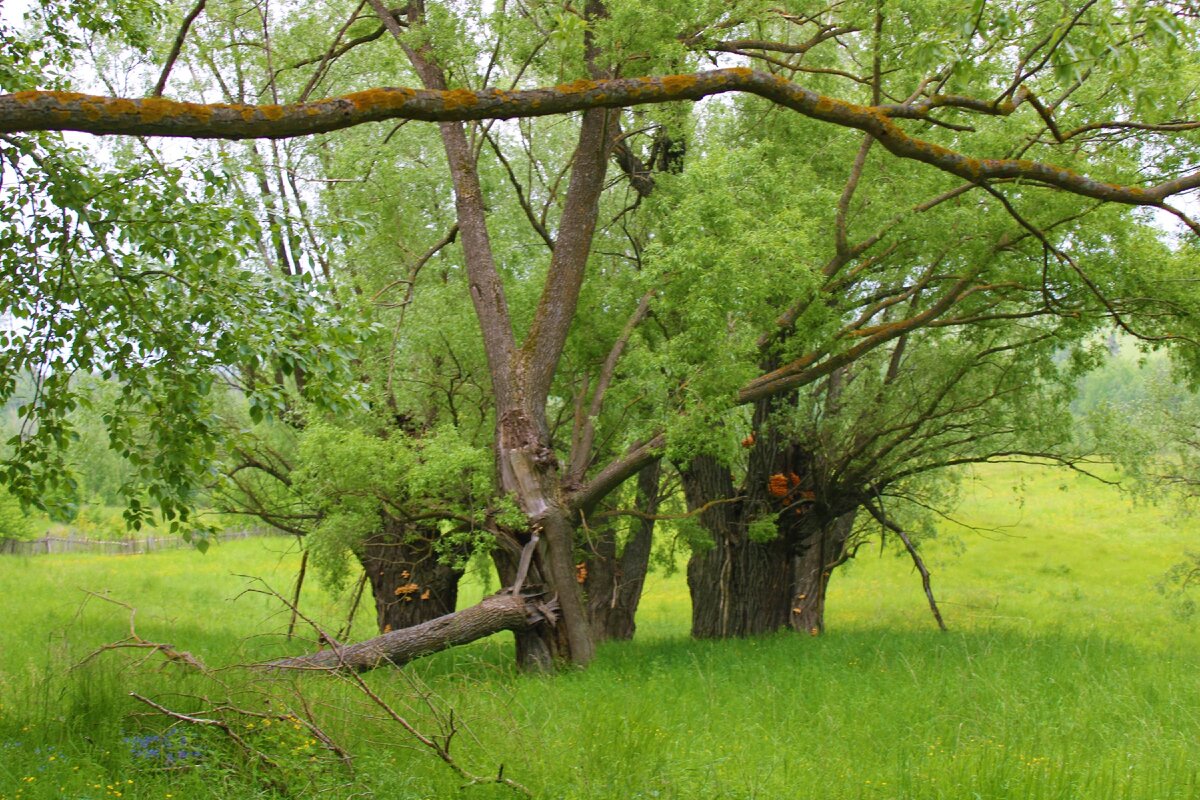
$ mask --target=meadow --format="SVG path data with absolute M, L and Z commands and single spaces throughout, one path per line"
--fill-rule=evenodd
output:
M 955 516 L 976 528 L 950 523 L 923 549 L 950 632 L 937 631 L 908 558 L 866 548 L 833 579 L 826 636 L 695 642 L 688 639 L 688 597 L 682 574 L 654 576 L 647 589 L 634 642 L 605 644 L 591 669 L 545 678 L 514 673 L 508 635 L 426 659 L 402 670 L 376 670 L 360 686 L 323 675 L 272 675 L 234 667 L 302 647 L 283 638 L 289 615 L 247 575 L 287 592 L 300 558 L 288 538 L 231 542 L 200 553 L 182 551 L 136 556 L 64 556 L 0 559 L 0 798 L 240 798 L 284 795 L 393 798 L 518 796 L 510 787 L 467 783 L 404 732 L 363 687 L 427 733 L 445 732 L 453 714 L 455 760 L 478 776 L 505 775 L 541 798 L 1200 798 L 1200 621 L 1180 618 L 1155 584 L 1197 539 L 1198 522 L 1131 500 L 1110 487 L 1060 471 L 1010 466 L 979 470 Z M 87 589 L 135 605 L 137 634 L 194 653 L 215 671 L 197 675 L 143 648 L 88 654 L 129 634 L 129 611 L 86 594 Z M 216 726 L 176 724 L 129 695 L 133 692 L 204 719 L 223 719 L 260 757 L 249 755 Z M 345 615 L 345 600 L 308 583 L 301 608 L 333 629 Z M 330 754 L 300 718 L 308 716 L 354 757 L 352 769 Z M 355 635 L 371 634 L 370 609 L 363 609 Z M 231 704 L 266 716 L 241 716 L 212 708 Z M 462 599 L 470 603 L 483 589 L 474 584 Z

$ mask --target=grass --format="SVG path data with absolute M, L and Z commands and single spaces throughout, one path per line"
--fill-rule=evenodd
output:
M 835 578 L 829 602 L 828 634 L 820 638 L 785 635 L 730 642 L 690 642 L 686 587 L 680 575 L 654 578 L 647 589 L 635 642 L 606 644 L 589 670 L 541 679 L 514 674 L 504 636 L 424 660 L 404 670 L 382 670 L 367 676 L 367 685 L 427 731 L 454 708 L 457 759 L 480 774 L 503 772 L 544 798 L 1200 798 L 1200 634 L 1194 622 L 1177 619 L 1154 584 L 1195 538 L 1195 525 L 1156 508 L 1138 507 L 1107 487 L 1049 470 L 1009 467 L 981 471 L 958 513 L 979 532 L 946 523 L 942 537 L 924 550 L 951 633 L 936 632 L 911 564 L 893 555 L 865 551 Z M 369 795 L 391 798 L 513 796 L 501 786 L 468 786 L 427 752 L 421 752 L 356 689 L 322 675 L 273 679 L 235 669 L 207 678 L 156 668 L 160 658 L 134 668 L 130 654 L 105 653 L 72 672 L 66 670 L 100 645 L 128 634 L 128 612 L 82 594 L 83 587 L 136 604 L 139 634 L 192 651 L 214 666 L 252 661 L 287 648 L 277 635 L 288 622 L 269 597 L 244 593 L 248 573 L 286 590 L 299 558 L 286 539 L 258 539 L 224 544 L 203 555 L 182 551 L 130 557 L 76 556 L 0 560 L 0 798 L 276 797 L 281 776 L 298 794 Z M 238 719 L 240 735 L 276 760 L 272 768 L 239 755 L 219 732 L 187 726 L 169 734 L 163 720 L 129 698 L 132 690 L 186 711 L 202 710 L 201 696 L 232 699 L 249 708 L 296 709 L 302 693 L 324 729 L 357 756 L 354 775 L 328 762 L 312 736 L 288 720 Z M 335 598 L 309 585 L 303 607 L 335 627 L 344 610 Z M 169 765 L 148 750 L 196 753 Z M 357 633 L 369 634 L 370 615 L 364 613 Z

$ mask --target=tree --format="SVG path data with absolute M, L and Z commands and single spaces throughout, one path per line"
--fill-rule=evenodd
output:
M 384 120 L 436 121 L 454 190 L 457 235 L 487 367 L 495 434 L 491 448 L 498 492 L 511 497 L 526 519 L 520 526 L 494 525 L 498 566 L 513 600 L 529 585 L 557 598 L 562 618 L 518 633 L 518 651 L 523 664 L 545 666 L 558 657 L 583 665 L 592 657 L 593 641 L 576 573 L 577 527 L 601 499 L 656 459 L 668 438 L 648 425 L 609 463 L 595 463 L 594 437 L 580 436 L 561 459 L 549 413 L 596 236 L 610 155 L 626 170 L 637 155 L 620 146 L 630 113 L 614 109 L 688 101 L 731 92 L 745 93 L 822 125 L 822 130 L 865 132 L 864 155 L 874 141 L 894 157 L 931 166 L 957 180 L 949 193 L 978 187 L 1014 217 L 1024 218 L 1014 206 L 1044 187 L 1094 201 L 1161 208 L 1193 224 L 1168 200 L 1200 185 L 1182 142 L 1192 127 L 1188 95 L 1170 80 L 1157 85 L 1157 107 L 1172 107 L 1171 122 L 1137 115 L 1155 110 L 1133 101 L 1133 75 L 1189 51 L 1175 48 L 1192 35 L 1192 20 L 1159 5 L 1113 6 L 1093 4 L 1066 18 L 1039 7 L 1023 22 L 1001 8 L 972 8 L 970 29 L 946 21 L 961 19 L 958 6 L 854 4 L 812 14 L 781 12 L 752 5 L 718 9 L 595 2 L 556 17 L 539 4 L 521 18 L 498 11 L 487 19 L 489 51 L 479 50 L 463 9 L 413 2 L 396 13 L 371 0 L 383 30 L 341 42 L 357 18 L 357 9 L 317 65 L 316 82 L 338 54 L 396 39 L 422 88 L 370 89 L 312 101 L 306 85 L 298 102 L 255 104 L 252 97 L 222 104 L 91 96 L 51 90 L 20 92 L 0 97 L 0 132 L 60 130 L 199 138 L 280 138 L 321 133 Z M 574 143 L 563 148 L 565 193 L 555 224 L 541 223 L 539 237 L 553 244 L 541 285 L 528 307 L 509 304 L 514 284 L 497 260 L 476 147 L 464 122 L 581 112 Z M 741 403 L 759 403 L 796 389 L 941 316 L 947 308 L 934 302 L 900 323 L 872 328 L 870 315 L 827 347 L 782 346 L 763 374 L 748 376 L 735 395 Z M 687 73 L 705 54 L 753 52 L 776 73 L 739 66 Z M 1183 166 L 1165 162 L 1147 183 L 1141 180 L 1149 151 L 1167 141 Z M 1032 224 L 1020 226 L 1066 269 L 1078 263 Z M 952 304 L 975 292 L 973 273 L 947 285 L 939 296 Z M 893 14 L 923 29 L 916 39 L 882 23 Z M 237 354 L 220 351 L 210 367 L 170 372 L 202 377 Z M 552 88 L 514 88 L 557 72 L 566 81 Z M 915 88 L 890 79 L 892 65 L 906 65 Z M 612 380 L 611 369 L 595 388 L 601 407 Z M 980 58 L 1002 52 L 1013 58 L 992 60 L 1004 68 L 982 68 Z M 855 262 L 844 252 L 839 238 L 835 273 Z M 301 365 L 304 393 L 316 392 L 307 376 L 318 363 Z M 1107 95 L 1092 88 L 1112 78 L 1121 91 Z M 178 50 L 172 49 L 158 85 L 165 85 Z M 503 73 L 513 89 L 479 88 L 493 86 Z M 965 154 L 975 148 L 1001 157 L 976 158 Z M 870 62 L 865 77 L 845 67 Z M 610 351 L 618 361 L 624 348 L 619 337 Z M 802 75 L 819 89 L 803 87 L 791 75 Z M 637 314 L 632 296 L 620 316 Z M 1116 136 L 1128 137 L 1122 150 L 1110 146 Z M 393 59 L 395 50 L 379 50 L 376 58 Z M 696 389 L 680 384 L 685 403 Z M 647 177 L 630 168 L 635 186 Z M 750 37 L 784 31 L 778 39 Z

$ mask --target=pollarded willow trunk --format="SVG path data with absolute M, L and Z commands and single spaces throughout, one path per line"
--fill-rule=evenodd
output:
M 793 579 L 790 618 L 790 625 L 794 630 L 816 636 L 825 631 L 824 617 L 826 596 L 832 573 L 842 561 L 848 539 L 852 531 L 856 514 L 852 511 L 819 524 L 811 536 L 798 543 L 792 562 L 794 575 Z
M 383 531 L 368 538 L 358 555 L 374 597 L 379 632 L 384 633 L 422 623 L 455 611 L 458 585 L 463 572 L 440 562 L 432 543 L 440 534 L 435 530 L 414 529 L 387 519 Z
M 659 490 L 661 463 L 656 461 L 639 471 L 635 507 L 644 517 L 636 518 L 623 548 L 619 548 L 614 526 L 606 526 L 596 531 L 589 556 L 579 567 L 581 571 L 577 575 L 587 595 L 587 607 L 593 636 L 598 641 L 632 639 L 636 628 L 635 618 L 649 566 L 655 523 L 660 501 Z
M 699 456 L 681 473 L 689 510 L 705 509 L 698 514 L 701 525 L 712 535 L 712 548 L 694 554 L 688 563 L 688 583 L 692 601 L 692 636 L 699 638 L 741 637 L 772 632 L 787 626 L 790 612 L 791 561 L 787 542 L 780 538 L 765 542 L 752 539 L 749 531 L 758 506 L 750 498 L 739 494 L 735 488 L 730 470 L 710 456 Z

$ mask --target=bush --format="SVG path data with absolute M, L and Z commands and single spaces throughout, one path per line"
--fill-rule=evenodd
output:
M 26 539 L 33 538 L 33 526 L 30 519 L 23 510 L 18 500 L 5 489 L 0 486 L 0 539 Z

